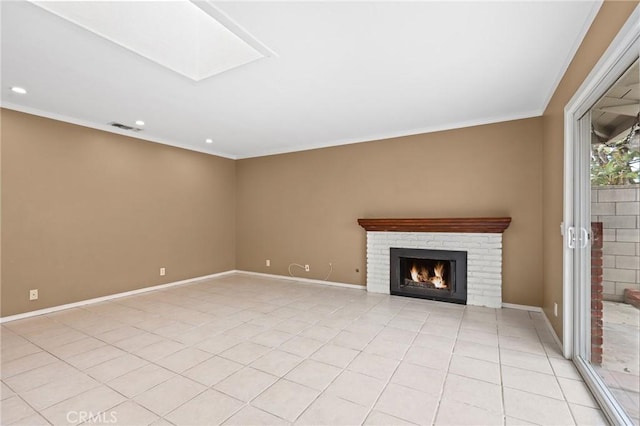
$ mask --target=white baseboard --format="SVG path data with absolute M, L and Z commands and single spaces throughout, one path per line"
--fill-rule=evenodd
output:
M 37 316 L 73 308 L 102 302 L 143 293 L 183 285 L 214 278 L 230 275 L 240 274 L 267 277 L 268 278 L 289 280 L 305 284 L 317 284 L 349 288 L 361 290 L 366 290 L 366 287 L 359 285 L 326 281 L 269 274 L 260 273 L 238 270 L 230 270 L 224 272 L 173 282 L 134 290 L 86 300 L 23 313 L 0 318 L 0 324 L 3 323 Z
M 502 303 L 503 308 L 507 308 L 524 310 L 533 312 L 537 312 L 541 313 L 548 328 L 555 342 L 558 346 L 561 352 L 563 352 L 563 345 L 561 341 L 557 335 L 552 325 L 543 309 L 540 307 L 524 305 L 513 304 L 507 303 Z
M 293 281 L 305 284 L 316 284 L 332 286 L 355 289 L 360 290 L 366 290 L 366 286 L 363 286 L 355 284 L 344 283 L 304 278 L 261 273 L 239 270 L 233 271 L 239 274 L 243 274 L 268 278 Z
M 46 314 L 59 311 L 101 302 L 153 291 L 183 285 L 188 284 L 203 280 L 219 277 L 236 273 L 236 269 L 224 272 L 203 276 L 188 279 L 159 285 L 146 287 L 134 290 L 86 300 L 37 310 L 0 318 L 0 323 L 3 323 L 17 320 Z
M 541 307 L 525 305 L 506 303 L 502 303 L 502 307 L 505 308 L 515 309 L 519 310 L 523 310 L 533 312 L 543 312 L 543 311 Z
M 101 297 L 81 301 L 28 312 L 0 318 L 0 323 L 3 323 L 50 313 L 73 308 L 143 293 L 192 283 L 203 280 L 225 276 L 238 274 L 263 277 L 267 278 L 292 281 L 305 284 L 325 285 L 366 291 L 366 287 L 361 285 L 304 278 L 262 273 L 240 270 L 230 270 L 224 272 L 148 287 Z M 506 303 L 502 303 L 502 307 L 537 312 L 542 312 L 546 322 L 556 341 L 562 347 L 559 340 L 548 319 L 540 307 Z
M 542 316 L 543 316 L 549 330 L 554 340 L 558 346 L 561 352 L 566 359 L 567 355 L 564 351 L 564 346 L 561 340 L 560 340 L 553 327 L 545 312 L 543 310 L 542 312 Z

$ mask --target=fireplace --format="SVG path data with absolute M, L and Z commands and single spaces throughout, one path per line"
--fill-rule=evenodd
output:
M 401 247 L 412 249 L 467 251 L 466 285 L 466 305 L 500 308 L 502 304 L 502 235 L 512 220 L 508 217 L 491 217 L 484 218 L 362 218 L 357 221 L 367 232 L 367 291 L 387 294 L 391 292 L 390 279 L 391 273 L 390 248 Z M 434 298 L 443 293 L 435 293 Z
M 401 248 L 390 248 L 390 290 L 391 294 L 464 304 L 467 302 L 467 251 Z

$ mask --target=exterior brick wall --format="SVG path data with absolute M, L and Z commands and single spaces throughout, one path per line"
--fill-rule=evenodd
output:
M 467 251 L 467 304 L 472 305 L 498 308 L 502 307 L 502 234 L 476 233 L 381 232 L 380 232 L 371 231 L 367 233 L 367 291 L 389 294 L 390 270 L 390 247 L 403 248 Z
M 593 239 L 592 237 L 591 256 L 591 363 L 598 366 L 602 363 L 603 327 L 603 224 L 600 222 L 592 222 L 591 224 Z
M 592 187 L 591 222 L 601 222 L 603 229 L 603 266 L 603 300 L 622 301 L 626 287 L 635 290 L 640 290 L 640 185 L 629 185 Z

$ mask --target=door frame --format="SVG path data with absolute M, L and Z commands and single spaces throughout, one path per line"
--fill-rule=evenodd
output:
M 575 191 L 579 189 L 580 182 L 574 182 L 575 170 L 583 165 L 574 163 L 580 137 L 579 121 L 593 106 L 640 55 L 640 5 L 638 5 L 613 41 L 566 106 L 564 112 L 564 175 L 563 198 L 564 207 L 562 228 L 563 239 L 563 353 L 566 358 L 574 359 L 576 366 L 593 392 L 608 418 L 616 424 L 625 424 L 627 417 L 597 374 L 582 359 L 578 358 L 578 344 L 587 337 L 584 332 L 586 319 L 577 308 L 581 298 L 581 293 L 574 288 L 576 251 L 568 246 L 569 228 L 575 226 L 574 219 L 577 210 L 586 208 L 585 204 L 577 206 L 574 197 Z M 582 336 L 579 330 L 583 330 Z

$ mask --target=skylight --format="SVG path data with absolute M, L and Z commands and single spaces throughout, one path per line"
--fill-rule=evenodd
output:
M 36 5 L 161 65 L 193 80 L 199 81 L 225 71 L 267 56 L 269 51 L 257 41 L 245 33 L 240 36 L 230 30 L 218 20 L 223 15 L 208 2 L 203 2 L 199 5 L 187 0 L 166 2 L 129 2 L 115 1 L 97 2 L 71 1 L 67 2 L 33 1 Z M 240 28 L 236 25 L 231 25 L 237 33 Z

